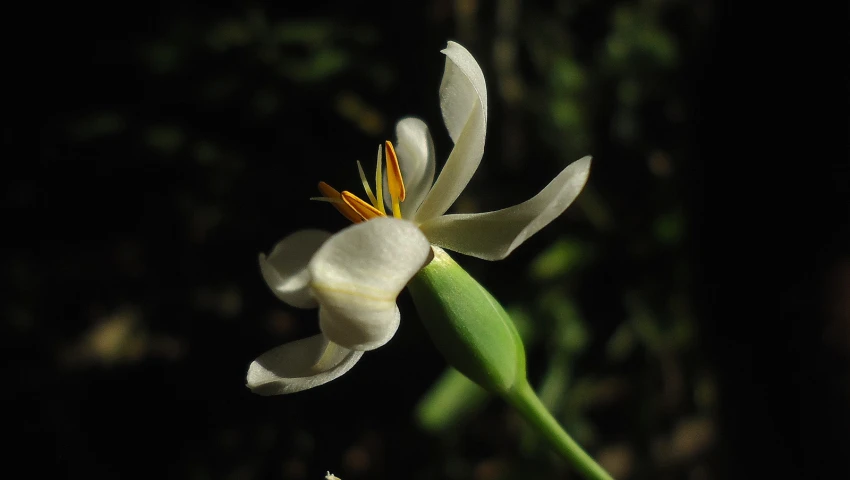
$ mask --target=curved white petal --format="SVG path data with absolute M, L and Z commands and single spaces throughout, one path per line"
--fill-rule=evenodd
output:
M 412 117 L 407 117 L 399 121 L 396 125 L 396 135 L 397 139 L 396 152 L 398 157 L 406 192 L 406 200 L 400 204 L 403 218 L 411 218 L 428 193 L 434 181 L 435 169 L 435 152 L 433 142 L 428 127 L 422 120 Z M 391 200 L 388 195 L 385 199 L 388 211 L 392 209 Z M 388 191 L 385 174 L 384 179 L 384 189 Z
M 262 395 L 277 395 L 298 392 L 329 382 L 350 370 L 361 357 L 363 352 L 350 350 L 330 342 L 324 335 L 321 334 L 288 343 L 267 351 L 250 364 L 247 375 L 247 386 L 255 393 Z
M 449 41 L 446 48 L 440 52 L 447 56 L 445 69 L 440 88 L 441 108 L 445 124 L 454 143 L 457 143 L 466 126 L 470 114 L 476 110 L 476 99 L 486 124 L 487 110 L 487 92 L 485 80 L 480 66 L 469 51 L 453 41 Z
M 307 268 L 308 263 L 313 255 L 326 240 L 330 238 L 331 234 L 320 230 L 302 230 L 289 235 L 275 245 L 268 257 L 264 253 L 259 253 L 259 263 L 262 275 L 267 284 L 279 299 L 294 307 L 303 308 L 315 308 L 317 303 L 310 293 L 309 288 L 310 277 Z
M 430 244 L 420 230 L 410 221 L 382 217 L 350 226 L 333 236 L 315 253 L 308 267 L 311 278 L 311 288 L 320 305 L 320 326 L 331 341 L 353 350 L 371 350 L 388 342 L 398 326 L 396 298 L 407 283 L 427 262 L 431 254 Z
M 353 309 L 349 307 L 346 312 L 337 315 L 338 309 L 319 307 L 319 323 L 321 331 L 329 338 L 335 338 L 345 342 L 348 347 L 354 350 L 363 351 L 372 350 L 384 345 L 395 335 L 400 323 L 400 311 L 394 302 L 391 308 L 383 308 L 365 311 L 357 313 L 357 321 L 350 321 Z
M 479 165 L 484 151 L 487 117 L 487 94 L 485 80 L 479 65 L 468 51 L 460 45 L 450 41 L 446 49 L 441 52 L 447 56 L 445 70 L 440 89 L 441 107 L 446 126 L 455 145 L 435 184 L 415 215 L 414 220 L 420 222 L 442 215 L 454 202 L 468 183 Z
M 586 183 L 590 171 L 591 157 L 587 156 L 570 164 L 548 185 L 539 193 L 529 200 L 513 207 L 487 213 L 448 215 L 429 220 L 419 226 L 433 244 L 457 252 L 487 260 L 496 260 L 503 259 L 528 238 L 559 216 L 576 198 Z

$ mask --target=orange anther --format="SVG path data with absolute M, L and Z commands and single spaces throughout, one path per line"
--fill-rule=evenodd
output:
M 363 221 L 363 217 L 345 201 L 340 193 L 328 184 L 320 181 L 318 184 L 318 188 L 322 195 L 330 200 L 334 207 L 349 220 L 354 223 L 358 223 Z
M 399 202 L 405 201 L 405 189 L 401 172 L 396 153 L 392 144 L 389 140 L 385 142 L 385 147 L 387 166 L 387 176 L 389 192 L 392 197 L 397 198 Z
M 341 196 L 343 203 L 350 208 L 364 220 L 368 220 L 376 217 L 385 216 L 382 212 L 353 194 L 347 191 L 342 191 Z

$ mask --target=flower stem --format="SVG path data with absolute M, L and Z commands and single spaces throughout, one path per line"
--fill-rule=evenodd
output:
M 570 463 L 578 471 L 588 480 L 614 480 L 589 454 L 587 454 L 560 425 L 543 404 L 529 384 L 524 379 L 505 395 L 507 401 L 513 405 L 534 427 L 542 435 L 548 440 L 552 447 Z

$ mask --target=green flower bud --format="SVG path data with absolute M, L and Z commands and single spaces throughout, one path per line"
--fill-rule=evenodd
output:
M 526 375 L 525 352 L 520 336 L 509 316 L 497 300 L 463 269 L 441 248 L 433 247 L 434 259 L 412 278 L 408 286 L 422 321 L 437 347 L 449 364 L 469 378 L 491 392 L 504 395 L 520 382 L 524 383 Z

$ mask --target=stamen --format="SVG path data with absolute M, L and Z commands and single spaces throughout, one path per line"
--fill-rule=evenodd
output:
M 319 190 L 330 202 L 337 210 L 353 223 L 358 223 L 364 220 L 363 218 L 359 213 L 346 203 L 339 192 L 329 185 L 320 181 L 318 185 Z
M 377 191 L 375 207 L 379 209 L 385 216 L 386 214 L 383 199 L 383 183 L 382 160 L 382 146 L 379 145 L 377 157 L 376 176 L 376 191 Z
M 391 195 L 398 197 L 399 201 L 403 202 L 405 199 L 406 193 L 401 172 L 396 153 L 392 144 L 389 140 L 385 142 L 386 147 L 387 167 L 388 185 Z
M 391 199 L 393 214 L 396 218 L 401 218 L 401 212 L 399 203 L 404 201 L 406 193 L 400 168 L 394 148 L 390 141 L 385 141 L 386 148 L 387 172 L 388 187 Z
M 365 190 L 368 197 L 370 201 L 373 205 L 377 205 L 377 200 L 375 197 L 367 180 L 361 164 L 358 159 L 357 165 L 360 177 Z
M 364 220 L 369 220 L 376 217 L 385 216 L 385 214 L 353 194 L 347 191 L 342 191 L 341 196 L 343 202 L 360 216 Z
M 358 172 L 365 191 L 370 201 L 371 205 L 348 191 L 339 192 L 324 182 L 319 182 L 318 187 L 323 196 L 310 199 L 331 203 L 341 213 L 352 222 L 356 223 L 378 217 L 387 215 L 383 195 L 383 169 L 382 154 L 386 154 L 387 168 L 387 188 L 389 193 L 393 216 L 397 218 L 401 218 L 400 202 L 404 202 L 406 193 L 400 168 L 395 150 L 391 142 L 386 140 L 385 144 L 386 150 L 383 150 L 384 146 L 379 145 L 376 166 L 376 195 L 371 188 L 363 170 L 361 163 L 357 161 Z

